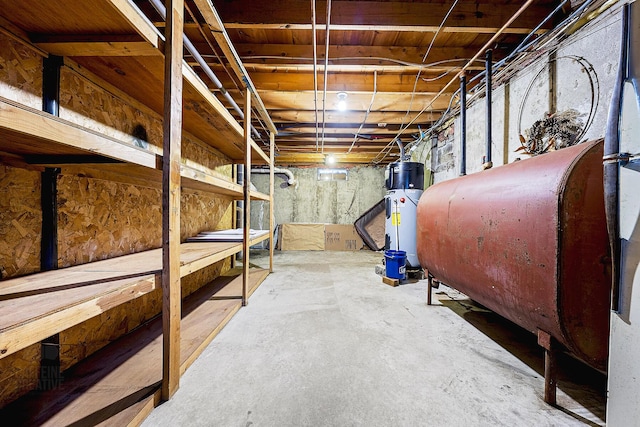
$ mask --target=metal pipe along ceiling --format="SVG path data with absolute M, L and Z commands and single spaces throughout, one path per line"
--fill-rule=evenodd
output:
M 206 62 L 205 60 L 185 34 L 183 34 L 183 40 L 185 47 L 218 89 L 219 89 L 225 98 L 230 103 L 232 107 L 239 115 L 243 121 L 245 118 L 245 114 L 228 92 Z M 162 1 L 163 0 L 149 0 L 158 13 L 160 14 L 162 18 L 166 20 L 166 9 Z M 262 139 L 262 137 L 252 124 L 251 126 L 251 130 L 258 139 Z

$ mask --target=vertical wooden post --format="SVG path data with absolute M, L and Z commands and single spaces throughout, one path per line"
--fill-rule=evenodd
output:
M 180 202 L 181 198 L 180 179 L 182 117 L 182 85 L 183 33 L 184 0 L 165 0 L 167 12 L 165 34 L 166 39 L 165 52 L 163 145 L 162 240 L 163 269 L 162 273 L 163 307 L 162 311 L 163 327 L 163 367 L 162 398 L 167 401 L 178 389 L 180 374 L 180 330 L 181 308 L 180 269 Z
M 269 270 L 271 274 L 273 271 L 274 241 L 274 227 L 275 229 L 274 220 L 274 179 L 275 155 L 274 151 L 275 145 L 275 135 L 272 131 L 270 134 L 270 183 L 269 187 L 270 195 L 270 210 L 269 214 L 270 222 L 269 230 L 270 234 L 269 249 Z
M 251 174 L 251 94 L 250 89 L 246 88 L 244 112 L 245 116 L 244 123 L 245 153 L 245 166 L 243 188 L 244 192 L 243 245 L 243 271 L 242 294 L 242 305 L 246 306 L 248 302 L 249 264 L 250 232 L 251 217 L 250 216 L 250 204 L 251 200 L 250 196 Z

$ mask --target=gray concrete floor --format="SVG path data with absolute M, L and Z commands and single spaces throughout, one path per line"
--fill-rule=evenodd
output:
M 381 261 L 382 254 L 368 251 L 355 252 L 276 252 L 274 272 L 182 377 L 179 390 L 172 399 L 156 408 L 145 422 L 145 426 L 551 426 L 604 425 L 604 377 L 567 358 L 562 359 L 557 408 L 543 403 L 542 353 L 535 343 L 535 337 L 476 305 L 457 292 L 444 287 L 434 291 L 434 306 L 426 306 L 426 280 L 416 281 L 393 288 L 383 284 L 373 267 Z M 252 261 L 265 266 L 264 254 L 252 254 Z

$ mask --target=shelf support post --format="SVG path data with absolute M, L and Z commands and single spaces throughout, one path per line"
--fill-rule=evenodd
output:
M 57 168 L 46 167 L 41 174 L 41 204 L 42 212 L 41 257 L 40 261 L 41 271 L 54 270 L 58 268 L 58 221 L 57 198 L 57 182 L 61 169 Z M 55 334 L 41 341 L 41 352 L 39 386 L 40 390 L 49 390 L 58 387 L 62 378 L 60 370 L 60 347 L 59 334 Z M 63 64 L 63 57 L 51 55 L 44 59 L 43 65 L 42 110 L 55 116 L 59 116 L 60 82 L 60 71 Z
M 275 144 L 275 133 L 270 131 L 270 182 L 269 187 L 270 195 L 269 206 L 270 204 L 269 219 L 269 230 L 270 234 L 269 247 L 269 272 L 273 273 L 274 240 L 274 193 L 274 166 L 275 156 L 274 152 Z
M 245 115 L 244 124 L 245 152 L 245 160 L 243 188 L 244 197 L 243 216 L 243 268 L 242 291 L 242 305 L 246 306 L 248 302 L 249 264 L 250 232 L 251 217 L 250 216 L 250 209 L 251 161 L 251 92 L 247 89 L 245 92 L 245 102 L 244 111 Z
M 180 203 L 181 197 L 180 180 L 182 113 L 182 82 L 184 0 L 165 0 L 167 12 L 165 32 L 164 105 L 163 130 L 162 231 L 162 250 L 163 262 L 162 279 L 163 301 L 162 315 L 163 323 L 163 365 L 162 398 L 167 401 L 178 389 L 180 374 L 180 330 L 181 308 L 180 267 Z

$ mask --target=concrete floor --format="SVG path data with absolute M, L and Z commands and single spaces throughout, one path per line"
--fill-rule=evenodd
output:
M 379 252 L 276 252 L 274 272 L 183 376 L 178 391 L 172 399 L 156 408 L 145 422 L 144 426 L 419 426 L 559 426 L 604 425 L 605 381 L 603 376 L 567 358 L 562 359 L 557 408 L 543 403 L 542 353 L 536 344 L 535 337 L 476 305 L 457 292 L 444 287 L 434 292 L 434 306 L 425 306 L 426 280 L 416 281 L 393 288 L 382 284 L 373 267 L 383 258 Z M 252 254 L 252 261 L 265 266 L 263 254 Z

